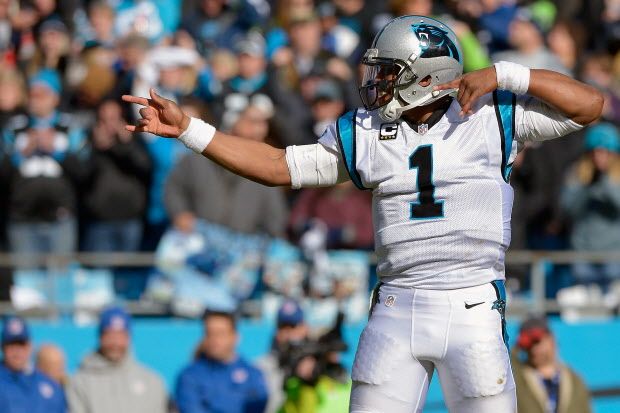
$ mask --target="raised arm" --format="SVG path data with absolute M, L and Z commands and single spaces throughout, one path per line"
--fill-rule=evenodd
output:
M 291 185 L 291 179 L 285 156 L 285 150 L 275 148 L 267 144 L 251 141 L 219 132 L 206 130 L 205 135 L 211 135 L 203 137 L 209 142 L 201 153 L 220 165 L 239 175 L 268 186 Z M 127 95 L 122 96 L 123 101 L 144 106 L 139 111 L 142 118 L 138 120 L 136 125 L 126 125 L 127 130 L 134 132 L 146 132 L 169 138 L 179 138 L 188 128 L 192 120 L 173 102 L 158 95 L 151 88 L 150 93 L 150 99 Z
M 527 94 L 544 102 L 571 120 L 581 125 L 586 125 L 593 122 L 600 117 L 604 100 L 603 95 L 593 87 L 556 72 L 539 69 L 527 69 L 520 65 L 508 64 L 509 72 L 497 73 L 495 65 L 490 67 L 469 73 L 451 82 L 436 86 L 434 90 L 458 89 L 457 98 L 464 113 L 469 113 L 478 98 L 497 89 L 500 84 L 506 83 L 507 89 L 519 94 Z
M 602 111 L 604 100 L 602 93 L 593 87 L 562 74 L 553 71 L 538 69 L 532 69 L 530 72 L 530 78 L 528 94 L 541 100 L 555 108 L 562 113 L 568 118 L 581 125 L 586 125 L 592 123 L 600 117 Z

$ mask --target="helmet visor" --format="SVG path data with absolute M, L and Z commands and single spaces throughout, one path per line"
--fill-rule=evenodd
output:
M 395 62 L 380 62 L 382 63 L 365 64 L 364 74 L 359 89 L 360 96 L 366 110 L 375 110 L 385 105 L 391 101 L 394 95 L 394 91 L 400 70 L 400 68 Z

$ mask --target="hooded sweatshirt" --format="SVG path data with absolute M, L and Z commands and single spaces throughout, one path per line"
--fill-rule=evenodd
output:
M 167 412 L 167 397 L 163 381 L 158 375 L 140 364 L 128 355 L 119 363 L 114 363 L 108 360 L 98 353 L 93 353 L 85 358 L 75 376 L 71 379 L 67 391 L 67 397 L 71 413 L 163 413 Z

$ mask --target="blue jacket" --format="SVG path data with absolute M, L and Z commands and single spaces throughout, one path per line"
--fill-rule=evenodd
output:
M 66 413 L 66 402 L 63 389 L 56 383 L 44 374 L 36 370 L 27 373 L 10 371 L 3 363 L 0 367 L 0 412 L 5 413 Z
M 264 413 L 268 397 L 267 388 L 262 374 L 259 370 L 240 358 L 228 364 L 222 363 L 201 357 L 182 371 L 178 378 L 176 388 L 176 400 L 180 413 Z

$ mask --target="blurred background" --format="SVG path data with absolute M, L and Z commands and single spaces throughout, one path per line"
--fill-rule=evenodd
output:
M 515 191 L 511 247 L 507 258 L 508 324 L 515 361 L 532 367 L 532 347 L 548 336 L 553 338 L 553 357 L 576 372 L 595 412 L 620 412 L 620 357 L 616 350 L 620 329 L 620 145 L 620 1 L 610 0 L 473 0 L 451 1 L 411 0 L 0 0 L 0 311 L 6 317 L 3 353 L 11 343 L 28 343 L 33 353 L 48 342 L 65 356 L 65 377 L 73 375 L 87 352 L 101 348 L 107 325 L 99 312 L 114 305 L 132 324 L 126 349 L 163 379 L 165 400 L 182 412 L 198 411 L 184 405 L 184 367 L 201 354 L 201 331 L 234 313 L 231 325 L 239 338 L 237 350 L 247 363 L 260 365 L 267 381 L 279 371 L 281 381 L 269 385 L 269 412 L 285 403 L 286 412 L 346 411 L 346 407 L 302 410 L 293 397 L 297 385 L 317 389 L 323 375 L 346 387 L 356 344 L 366 319 L 369 293 L 376 283 L 370 194 L 345 183 L 332 188 L 295 190 L 263 187 L 232 174 L 170 140 L 125 132 L 124 125 L 137 119 L 136 109 L 120 102 L 121 94 L 148 95 L 149 87 L 180 104 L 184 111 L 235 135 L 281 147 L 313 143 L 343 112 L 361 105 L 357 92 L 360 58 L 382 26 L 395 16 L 413 14 L 432 16 L 453 27 L 462 45 L 466 72 L 503 60 L 564 73 L 599 88 L 606 96 L 602 121 L 564 139 L 527 146 L 515 160 L 511 181 Z M 444 412 L 440 388 L 434 380 L 425 412 Z M 309 357 L 324 367 L 309 375 L 297 371 Z M 257 411 L 247 406 L 206 411 Z M 563 399 L 545 382 L 551 401 Z M 533 316 L 539 317 L 536 326 L 518 324 Z M 27 335 L 10 332 L 13 324 L 22 326 Z M 275 353 L 271 368 L 260 363 Z

